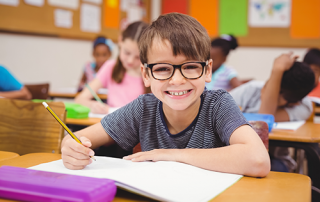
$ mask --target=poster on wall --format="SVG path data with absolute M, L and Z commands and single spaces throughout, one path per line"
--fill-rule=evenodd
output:
M 19 4 L 19 0 L 0 0 L 0 4 L 10 6 L 18 6 Z
M 79 5 L 79 0 L 48 0 L 48 4 L 52 6 L 60 7 L 65 8 L 74 9 L 74 10 L 78 9 Z
M 55 26 L 65 28 L 71 28 L 73 24 L 73 13 L 71 11 L 60 9 L 55 9 L 54 14 L 54 16 Z
M 290 25 L 291 13 L 291 0 L 249 0 L 248 9 L 248 23 L 250 27 L 289 27 Z
M 35 6 L 42 7 L 44 4 L 44 0 L 24 0 L 25 3 L 30 5 Z
M 81 6 L 80 13 L 80 27 L 82 31 L 89 32 L 99 33 L 101 30 L 101 10 L 99 6 L 95 6 L 90 4 L 86 4 L 84 2 Z

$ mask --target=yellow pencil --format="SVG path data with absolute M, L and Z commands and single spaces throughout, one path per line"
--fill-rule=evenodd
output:
M 72 132 L 62 121 L 55 113 L 48 105 L 46 102 L 42 102 L 42 103 L 44 106 L 52 115 L 59 123 L 68 133 L 74 140 L 81 144 L 82 144 L 82 143 L 79 138 L 76 137 Z M 96 160 L 94 157 L 95 156 L 90 156 L 91 159 Z

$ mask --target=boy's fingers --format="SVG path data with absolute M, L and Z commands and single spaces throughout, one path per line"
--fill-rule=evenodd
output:
M 92 150 L 86 146 L 75 141 L 75 140 L 69 139 L 72 140 L 68 144 L 70 148 L 71 149 L 75 152 L 83 154 L 89 156 L 93 156 L 94 154 L 93 150 Z M 84 139 L 80 138 L 81 141 L 86 142 L 86 144 L 88 144 L 87 142 L 89 141 L 91 145 L 91 142 L 86 138 Z
M 92 146 L 91 142 L 88 138 L 84 137 L 80 137 L 80 140 L 84 146 L 89 147 L 91 147 Z

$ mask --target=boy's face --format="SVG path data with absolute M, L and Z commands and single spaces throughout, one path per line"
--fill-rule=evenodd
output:
M 315 75 L 315 86 L 317 86 L 319 81 L 320 75 L 320 66 L 312 64 L 311 63 L 310 67 L 313 71 Z
M 174 110 L 187 110 L 200 105 L 200 95 L 202 94 L 205 87 L 205 82 L 211 82 L 211 68 L 212 62 L 210 59 L 206 73 L 204 69 L 203 75 L 200 78 L 191 80 L 183 77 L 179 69 L 175 69 L 174 73 L 172 77 L 166 80 L 157 80 L 152 77 L 150 68 L 146 68 L 141 65 L 142 76 L 146 87 L 151 87 L 152 92 L 159 100 L 163 102 L 163 108 Z M 161 63 L 169 63 L 174 65 L 178 65 L 182 64 L 186 62 L 191 62 L 196 60 L 191 60 L 187 59 L 184 55 L 180 55 L 174 56 L 172 50 L 170 42 L 167 40 L 162 41 L 158 39 L 154 39 L 153 44 L 148 53 L 148 64 Z M 176 93 L 184 94 L 182 95 L 171 95 Z M 196 61 L 199 62 L 206 62 L 204 61 Z

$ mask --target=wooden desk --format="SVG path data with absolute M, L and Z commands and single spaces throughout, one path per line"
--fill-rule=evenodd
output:
M 298 149 L 303 149 L 305 152 L 308 164 L 308 174 L 312 180 L 312 185 L 320 190 L 320 161 L 319 154 L 320 132 L 320 124 L 316 124 L 312 122 L 307 122 L 295 131 L 283 130 L 273 130 L 269 135 L 269 146 L 292 147 Z M 319 197 L 318 193 L 316 197 Z
M 304 124 L 295 131 L 285 130 L 272 130 L 272 131 L 269 135 L 269 140 L 273 140 L 290 141 L 297 142 L 316 143 L 320 143 L 320 124 L 316 124 L 312 122 L 307 122 Z
M 0 151 L 0 161 L 2 161 L 14 158 L 19 157 L 19 154 L 12 152 L 4 151 Z
M 270 172 L 266 178 L 258 179 L 259 178 L 244 177 L 226 190 L 211 201 L 216 202 L 236 201 L 239 202 L 253 202 L 258 201 L 262 202 L 266 201 L 296 201 L 298 202 L 311 201 L 311 181 L 309 177 L 300 174 L 288 173 Z M 0 161 L 0 166 L 7 165 L 27 168 L 28 167 L 60 159 L 62 157 L 58 154 L 42 153 L 35 153 L 33 154 L 28 154 L 12 159 L 4 161 Z M 121 202 L 138 201 L 151 201 L 149 199 L 124 191 L 118 189 L 116 197 L 114 201 L 116 202 L 123 201 Z M 0 200 L 1 201 L 10 201 L 8 200 Z
M 76 125 L 87 126 L 93 125 L 100 122 L 101 120 L 101 118 L 90 118 L 80 119 L 66 118 L 66 124 L 72 125 Z
M 54 98 L 68 98 L 73 99 L 80 93 L 69 93 L 53 92 L 49 92 L 49 96 L 53 99 Z M 107 99 L 107 95 L 105 94 L 99 94 L 97 95 L 101 98 L 99 99 L 105 100 Z

